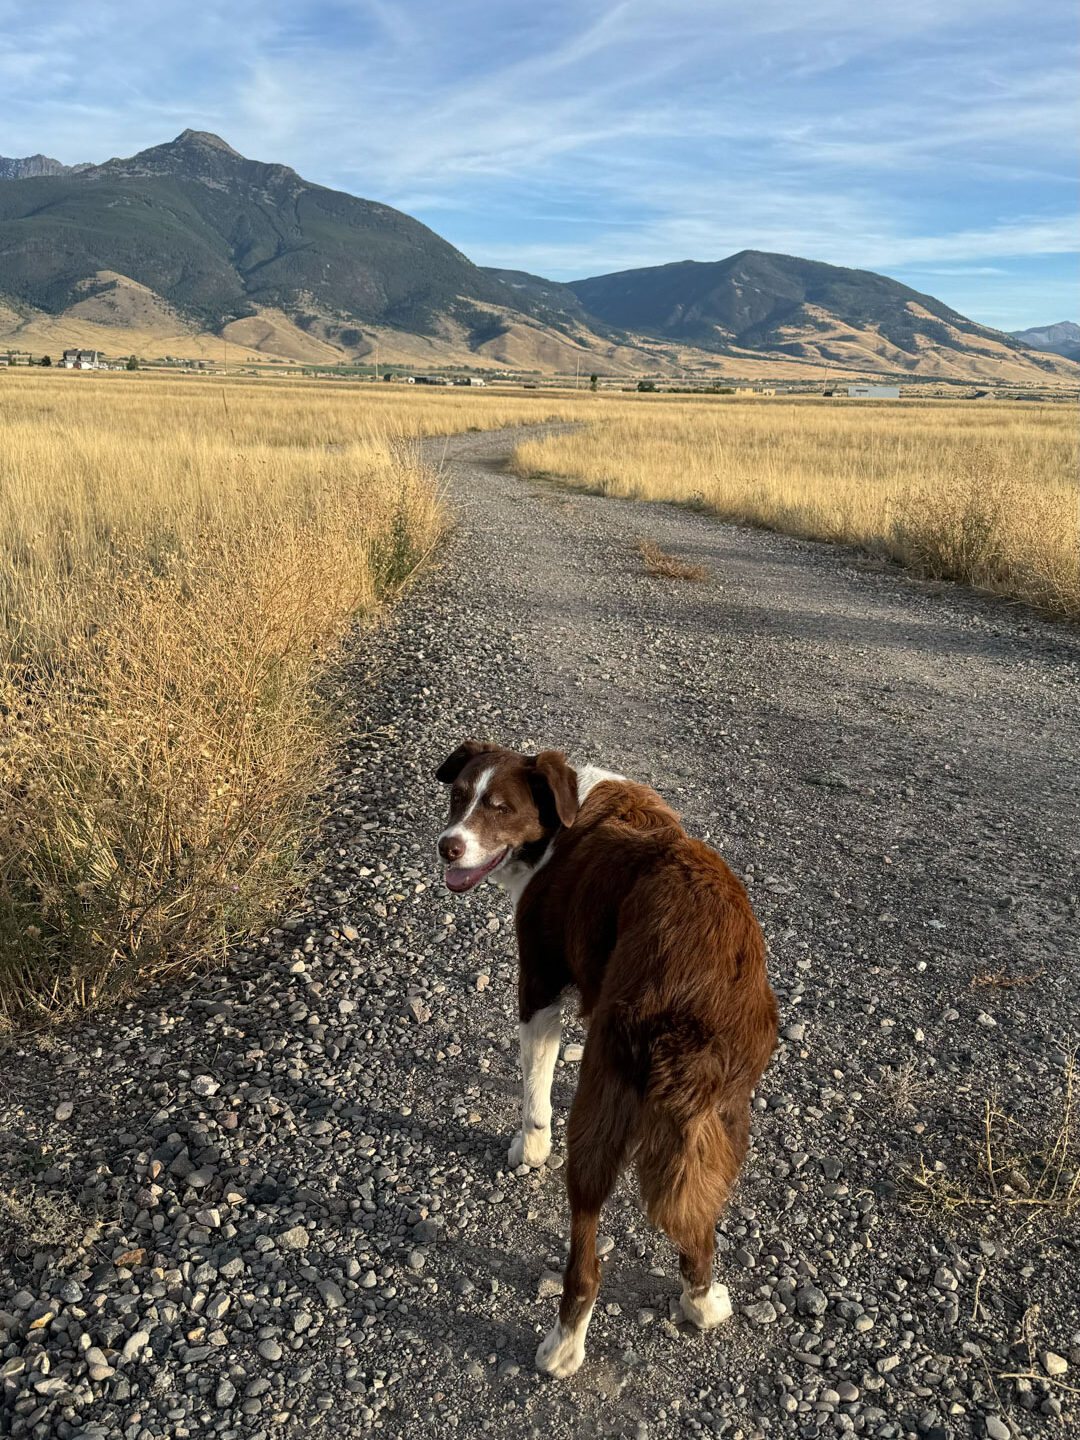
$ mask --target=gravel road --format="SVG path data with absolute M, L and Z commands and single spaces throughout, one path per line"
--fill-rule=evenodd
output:
M 1008 606 L 878 569 L 854 553 L 730 527 L 677 508 L 588 497 L 504 473 L 515 435 L 498 432 L 436 443 L 461 521 L 430 574 L 379 632 L 357 637 L 334 692 L 355 723 L 333 789 L 321 871 L 283 923 L 213 976 L 63 1032 L 11 1045 L 0 1078 L 0 1435 L 115 1440 L 313 1435 L 615 1437 L 814 1435 L 1009 1437 L 1080 1435 L 1080 1224 L 1052 1205 L 1039 1151 L 1060 1126 L 1068 1053 L 1080 1034 L 1076 944 L 1080 637 Z M 432 767 L 465 735 L 555 747 L 654 784 L 745 878 L 769 942 L 784 1039 L 758 1092 L 751 1155 L 718 1237 L 718 1264 L 736 1310 L 730 1325 L 704 1336 L 677 1322 L 677 1259 L 622 1184 L 602 1217 L 605 1277 L 581 1373 L 564 1383 L 536 1375 L 531 1358 L 555 1311 L 566 1218 L 559 1140 L 583 1035 L 571 1024 L 556 1076 L 556 1153 L 540 1172 L 506 1172 L 518 1101 L 514 948 L 507 903 L 492 885 L 458 900 L 441 889 L 432 849 L 445 803 Z M 634 547 L 641 536 L 709 572 L 701 581 L 650 578 Z M 988 1097 L 1009 1118 L 992 1124 L 1012 1150 L 993 1190 L 978 1170 Z M 910 1179 L 925 1164 L 935 1196 Z

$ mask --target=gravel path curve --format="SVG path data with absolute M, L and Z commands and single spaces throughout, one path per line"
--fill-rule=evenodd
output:
M 461 520 L 431 573 L 379 632 L 357 638 L 336 687 L 354 725 L 334 786 L 323 867 L 294 912 L 225 971 L 60 1034 L 10 1046 L 0 1082 L 0 1435 L 118 1440 L 312 1435 L 622 1437 L 854 1434 L 887 1437 L 1080 1435 L 1080 1215 L 1025 1203 L 1047 1192 L 1034 1151 L 1061 1111 L 1067 1054 L 1080 1032 L 1076 958 L 1080 637 L 1004 605 L 878 569 L 853 553 L 722 525 L 682 509 L 575 495 L 504 472 L 516 433 L 433 442 Z M 537 1376 L 531 1357 L 555 1310 L 566 1220 L 559 1145 L 544 1170 L 517 1176 L 504 1168 L 518 1097 L 512 928 L 504 897 L 491 885 L 459 900 L 441 890 L 432 850 L 444 803 L 432 767 L 465 734 L 527 747 L 552 745 L 654 784 L 745 878 L 768 938 L 784 1038 L 759 1091 L 751 1156 L 717 1241 L 736 1312 L 728 1327 L 703 1337 L 675 1321 L 676 1256 L 646 1224 L 625 1181 L 603 1215 L 605 1277 L 583 1370 L 569 1383 Z M 1013 1153 L 994 1195 L 978 1172 L 986 1099 L 999 1095 Z M 649 578 L 634 547 L 641 536 L 710 572 L 703 582 Z M 556 1077 L 557 1127 L 566 1116 L 582 1034 L 571 1024 Z M 936 1182 L 990 1204 L 920 1206 L 919 1164 Z

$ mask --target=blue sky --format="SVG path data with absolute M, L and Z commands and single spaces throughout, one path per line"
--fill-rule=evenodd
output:
M 186 6 L 154 0 L 51 0 L 48 5 L 0 0 L 0 154 L 44 152 L 67 162 L 130 154 L 191 127 L 215 131 L 248 156 L 290 164 L 307 178 L 398 206 L 429 224 L 479 263 L 512 266 L 563 279 L 686 258 L 716 259 L 748 246 L 883 271 L 1001 329 L 1080 317 L 1077 287 L 1077 32 L 1073 0 L 644 0 L 552 0 L 525 6 L 509 0 L 316 0 L 193 0 Z

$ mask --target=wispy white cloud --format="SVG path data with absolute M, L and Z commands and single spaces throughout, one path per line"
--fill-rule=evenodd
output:
M 210 0 L 188 7 L 148 0 L 135 10 L 119 0 L 57 0 L 29 11 L 22 0 L 0 0 L 0 91 L 6 99 L 0 152 L 46 151 L 70 161 L 131 152 L 191 126 L 216 130 L 244 153 L 288 163 L 310 178 L 381 199 L 425 218 L 476 259 L 565 276 L 684 258 L 712 258 L 749 245 L 871 267 L 938 267 L 947 283 L 960 265 L 991 294 L 1017 293 L 1016 263 L 1035 266 L 1072 249 L 1077 104 L 1071 6 L 1062 0 L 910 0 L 892 7 L 858 0 L 759 0 L 751 7 L 722 6 L 708 0 L 556 0 L 528 9 L 490 0 L 315 0 L 301 8 L 278 0 Z

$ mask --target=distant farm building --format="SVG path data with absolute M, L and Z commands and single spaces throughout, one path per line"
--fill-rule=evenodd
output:
M 895 399 L 900 398 L 900 386 L 886 385 L 854 385 L 846 387 L 848 398 Z
M 62 367 L 69 369 L 91 370 L 103 368 L 104 354 L 95 350 L 68 349 L 63 352 Z

